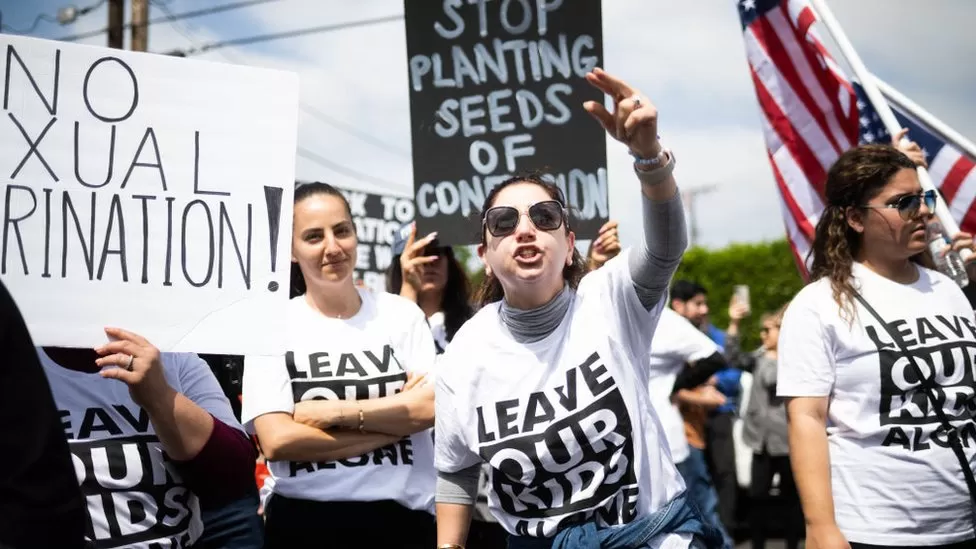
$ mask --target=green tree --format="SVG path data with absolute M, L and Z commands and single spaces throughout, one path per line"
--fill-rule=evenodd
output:
M 728 326 L 728 307 L 736 284 L 749 285 L 752 314 L 742 322 L 743 349 L 752 349 L 759 345 L 759 319 L 762 313 L 774 311 L 786 303 L 802 288 L 804 283 L 798 272 L 788 242 L 784 239 L 775 241 L 747 244 L 734 244 L 724 248 L 715 250 L 697 247 L 688 250 L 674 278 L 696 281 L 707 289 L 711 311 L 710 315 L 712 323 L 723 329 Z M 467 272 L 473 289 L 478 288 L 484 276 L 484 269 L 474 257 L 473 247 L 457 246 L 454 250 L 456 257 Z
M 712 250 L 696 247 L 687 251 L 674 279 L 692 280 L 704 286 L 708 292 L 711 323 L 723 329 L 728 325 L 728 307 L 736 284 L 749 285 L 752 314 L 742 322 L 743 349 L 752 349 L 759 345 L 759 317 L 765 312 L 772 312 L 789 301 L 804 285 L 795 263 L 788 242 L 784 239 L 774 241 L 750 244 L 734 244 L 722 249 Z

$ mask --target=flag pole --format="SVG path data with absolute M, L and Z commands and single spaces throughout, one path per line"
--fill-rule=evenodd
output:
M 867 96 L 873 105 L 881 121 L 890 135 L 894 136 L 901 128 L 890 107 L 875 82 L 874 77 L 870 74 L 841 28 L 839 23 L 827 6 L 825 0 L 810 0 L 821 20 L 833 38 L 845 59 L 860 82 Z M 959 227 L 941 196 L 937 193 L 936 209 L 935 213 L 950 236 L 960 231 Z M 921 186 L 926 190 L 936 190 L 934 185 L 925 167 L 918 166 L 917 171 Z M 972 253 L 965 249 L 962 254 L 965 259 Z M 907 137 L 902 143 L 908 142 Z
M 945 140 L 963 151 L 971 157 L 976 158 L 976 144 L 960 134 L 897 90 L 874 75 L 874 80 L 880 90 L 887 100 L 918 119 L 941 135 Z

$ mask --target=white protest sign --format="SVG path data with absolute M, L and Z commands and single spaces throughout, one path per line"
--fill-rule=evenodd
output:
M 276 354 L 284 352 L 283 320 L 287 301 L 299 83 L 295 74 L 4 35 L 0 35 L 0 60 L 3 64 L 2 112 L 0 116 L 0 189 L 3 207 L 0 231 L 0 276 L 22 310 L 36 345 L 87 347 L 106 341 L 104 326 L 117 326 L 142 334 L 162 350 L 236 354 Z

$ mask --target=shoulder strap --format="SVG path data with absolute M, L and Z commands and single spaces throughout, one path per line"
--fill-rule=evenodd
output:
M 943 428 L 946 432 L 950 446 L 957 458 L 962 469 L 971 499 L 976 505 L 976 479 L 962 446 L 958 431 L 953 427 L 946 416 L 937 396 L 934 392 L 934 380 L 930 377 L 925 377 L 914 355 L 910 353 L 900 339 L 890 328 L 877 312 L 860 293 L 855 291 L 854 296 L 867 311 L 875 318 L 911 364 L 914 373 L 920 381 L 920 386 L 924 391 Z M 976 527 L 976 508 L 973 508 L 974 518 L 974 527 Z

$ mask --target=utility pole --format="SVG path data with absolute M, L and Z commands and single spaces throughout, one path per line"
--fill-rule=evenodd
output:
M 145 52 L 148 48 L 148 20 L 149 4 L 148 0 L 131 0 L 131 50 Z
M 124 0 L 108 0 L 108 48 L 124 49 L 124 38 L 123 34 L 124 24 Z
M 695 203 L 698 197 L 715 191 L 719 186 L 712 184 L 692 188 L 682 191 L 682 198 L 688 210 L 688 224 L 690 229 L 689 240 L 689 247 L 695 246 L 698 242 L 699 238 L 699 228 L 697 222 Z

